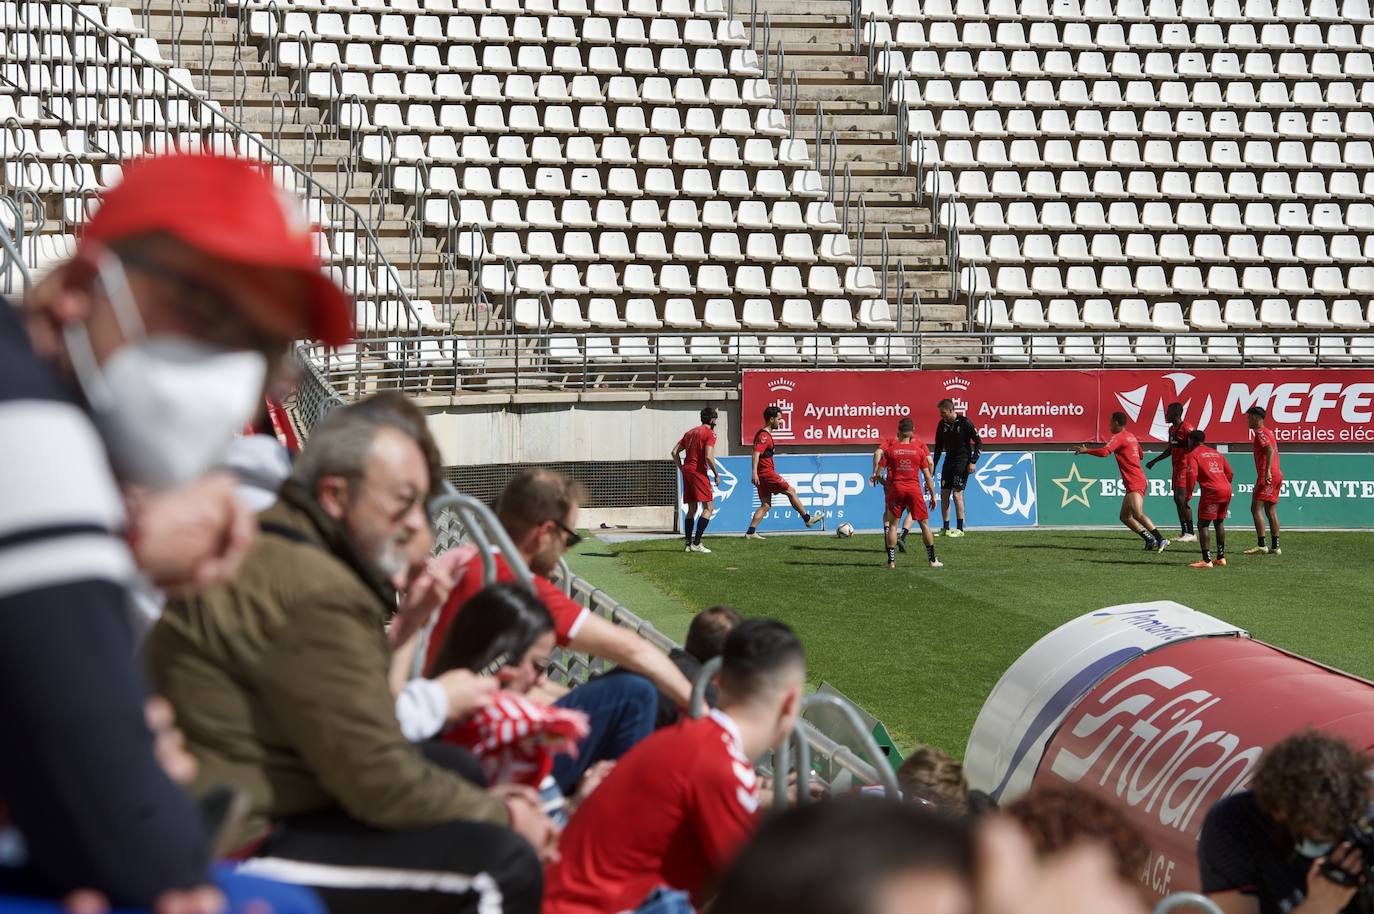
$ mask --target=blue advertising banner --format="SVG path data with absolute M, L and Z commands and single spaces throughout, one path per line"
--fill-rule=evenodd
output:
M 791 454 L 777 455 L 775 462 L 779 473 L 793 485 L 807 512 L 826 511 L 828 530 L 847 520 L 859 531 L 881 531 L 884 502 L 882 489 L 868 485 L 873 460 L 870 452 L 861 454 L 817 455 Z M 975 473 L 969 478 L 965 492 L 966 524 L 971 527 L 1030 527 L 1037 523 L 1036 487 L 1033 455 L 1029 452 L 983 453 Z M 760 502 L 751 481 L 751 458 L 745 455 L 717 458 L 721 471 L 721 484 L 715 488 L 715 512 L 709 533 L 743 533 Z M 771 509 L 760 524 L 764 531 L 783 532 L 804 530 L 804 523 L 784 495 L 774 496 Z M 939 524 L 939 503 L 931 513 L 932 523 Z M 679 478 L 679 510 L 683 510 Z M 938 493 L 939 467 L 935 468 Z

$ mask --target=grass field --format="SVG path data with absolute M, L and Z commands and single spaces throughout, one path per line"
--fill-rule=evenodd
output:
M 944 569 L 927 569 L 918 530 L 895 572 L 884 569 L 881 536 L 775 536 L 761 542 L 732 537 L 706 538 L 714 555 L 685 554 L 679 539 L 608 544 L 590 539 L 573 559 L 573 568 L 680 640 L 692 612 L 716 603 L 731 604 L 749 615 L 770 615 L 792 624 L 807 644 L 812 684 L 826 680 L 885 722 L 903 749 L 920 740 L 962 756 L 975 716 L 998 677 L 1033 641 L 1071 617 L 1112 604 L 1170 598 L 1248 629 L 1256 638 L 1368 678 L 1374 678 L 1374 534 L 1285 532 L 1282 556 L 1243 557 L 1240 551 L 1254 544 L 1252 530 L 1240 525 L 1230 529 L 1228 567 L 1204 572 L 1185 567 L 1198 557 L 1196 544 L 1176 544 L 1162 555 L 1144 554 L 1140 542 L 1123 532 L 973 532 L 963 539 L 936 539 Z

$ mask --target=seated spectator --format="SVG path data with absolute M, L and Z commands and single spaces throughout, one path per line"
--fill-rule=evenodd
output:
M 172 600 L 145 645 L 149 669 L 158 688 L 175 706 L 200 769 L 198 790 L 226 784 L 247 793 L 252 809 L 235 837 L 242 843 L 267 838 L 241 870 L 316 886 L 332 911 L 536 911 L 539 903 L 541 874 L 535 850 L 548 849 L 555 835 L 531 790 L 481 787 L 482 774 L 467 753 L 447 745 L 426 753 L 403 737 L 388 684 L 389 651 L 383 624 L 397 604 L 396 584 L 406 576 L 414 543 L 431 541 L 425 503 L 436 473 L 426 427 L 409 413 L 365 401 L 335 410 L 315 429 L 274 506 L 260 517 L 263 535 L 234 582 L 201 595 Z
M 560 859 L 548 869 L 544 914 L 613 914 L 638 907 L 657 888 L 686 892 L 697 906 L 703 904 L 720 873 L 755 828 L 759 808 L 758 785 L 752 762 L 790 733 L 800 710 L 805 678 L 805 655 L 799 639 L 783 624 L 766 618 L 740 622 L 726 641 L 720 678 L 720 706 L 699 720 L 688 720 L 656 733 L 628 752 L 572 817 L 559 845 Z
M 1248 789 L 1219 800 L 1206 815 L 1198 841 L 1198 859 L 1202 891 L 1227 914 L 1338 914 L 1370 911 L 1369 885 L 1361 889 L 1362 853 L 1342 839 L 1369 810 L 1371 801 L 1370 757 L 1342 739 L 1308 729 L 1276 743 L 1263 754 Z M 1321 873 L 1322 864 L 1329 860 L 1351 875 L 1349 886 L 1339 884 Z
M 496 584 L 483 589 L 469 601 L 468 610 L 456 618 L 434 667 L 436 674 L 461 669 L 493 677 L 501 687 L 491 703 L 454 723 L 444 734 L 444 740 L 472 751 L 482 763 L 489 784 L 519 782 L 544 790 L 552 785 L 552 795 L 546 797 L 546 811 L 551 800 L 562 801 L 551 776 L 554 754 L 576 746 L 576 739 L 586 735 L 587 721 L 582 712 L 548 707 L 525 697 L 543 678 L 555 646 L 554 623 L 539 598 L 520 585 Z
M 655 685 L 683 708 L 690 702 L 691 683 L 665 655 L 636 634 L 592 614 L 549 580 L 563 554 L 581 539 L 575 532 L 582 491 L 577 483 L 549 470 L 527 470 L 514 477 L 498 498 L 494 510 L 535 578 L 536 591 L 555 621 L 558 645 L 612 661 L 640 676 L 622 675 L 597 678 L 569 692 L 556 705 L 585 712 L 591 720 L 591 733 L 581 744 L 576 758 L 561 757 L 555 762 L 554 776 L 564 794 L 571 795 L 587 770 L 598 761 L 616 759 L 652 731 L 657 702 Z M 426 653 L 426 669 L 432 664 L 456 615 L 484 583 L 481 556 L 473 556 L 435 622 Z M 496 555 L 496 582 L 513 582 L 515 576 L 502 557 Z
M 907 800 L 923 802 L 951 815 L 963 816 L 968 813 L 969 787 L 964 777 L 961 764 L 944 752 L 929 746 L 917 746 L 903 762 L 896 775 L 903 795 Z
M 0 892 L 71 901 L 72 906 L 157 908 L 197 914 L 251 908 L 262 882 L 211 877 L 206 839 L 194 807 L 158 760 L 129 616 L 130 582 L 139 574 L 159 586 L 199 587 L 231 576 L 253 539 L 252 516 L 234 501 L 232 478 L 206 474 L 260 399 L 265 376 L 294 339 L 310 335 L 335 345 L 347 341 L 353 317 L 342 292 L 323 278 L 306 224 L 288 213 L 288 200 L 253 162 L 207 155 L 170 155 L 129 163 L 84 230 L 76 253 L 27 292 L 22 312 L 0 303 L 0 425 L 4 430 L 5 496 L 0 502 L 0 733 L 0 815 L 22 835 L 22 860 L 0 871 Z M 294 889 L 295 900 L 273 900 L 279 913 L 310 900 Z M 132 525 L 124 498 L 132 496 Z
M 1019 824 L 1040 857 L 1046 858 L 1081 843 L 1097 843 L 1104 847 L 1110 856 L 1117 876 L 1123 884 L 1141 892 L 1143 899 L 1149 892 L 1139 879 L 1149 859 L 1149 849 L 1138 830 L 1118 807 L 1081 788 L 1070 785 L 1040 784 L 1005 808 L 1004 813 Z
M 694 616 L 689 626 L 683 648 L 674 647 L 667 657 L 683 674 L 690 684 L 695 682 L 706 662 L 721 655 L 726 637 L 743 618 L 738 611 L 728 606 L 714 606 L 703 610 Z M 657 712 L 654 723 L 655 729 L 661 729 L 680 721 L 683 711 L 672 698 L 660 690 L 658 694 Z M 705 700 L 708 707 L 717 707 L 717 691 L 714 685 L 708 685 L 705 691 Z M 625 671 L 617 668 L 603 675 L 616 675 Z
M 766 911 L 793 914 L 969 914 L 973 904 L 974 848 L 971 832 L 963 823 L 911 805 L 896 804 L 877 796 L 859 794 L 805 804 L 766 821 L 724 877 L 710 914 L 761 914 Z

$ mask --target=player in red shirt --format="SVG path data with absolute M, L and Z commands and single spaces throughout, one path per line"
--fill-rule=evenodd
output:
M 707 471 L 714 475 L 716 486 L 720 485 L 719 470 L 715 462 L 714 449 L 716 442 L 715 428 L 718 412 L 708 405 L 700 411 L 701 424 L 685 433 L 672 450 L 672 460 L 680 467 L 685 508 L 684 530 L 686 551 L 707 554 L 711 551 L 701 543 L 702 536 L 713 514 L 714 493 Z
M 887 567 L 894 570 L 898 541 L 896 525 L 906 512 L 920 524 L 930 567 L 939 568 L 943 564 L 935 556 L 934 538 L 928 523 L 929 515 L 921 484 L 923 480 L 932 507 L 936 500 L 930 456 L 925 444 L 913 440 L 914 422 L 908 417 L 898 421 L 897 437 L 884 443 L 880 464 L 886 468 L 884 525 L 886 531 Z M 876 486 L 881 478 L 876 471 L 870 481 Z
M 759 810 L 758 782 L 752 763 L 789 733 L 798 715 L 804 690 L 805 658 L 801 643 L 785 624 L 757 617 L 740 623 L 727 638 L 722 656 L 718 707 L 700 719 L 686 720 L 659 731 L 626 754 L 573 815 L 561 837 L 558 860 L 547 868 L 542 914 L 615 914 L 637 908 L 660 886 L 689 893 L 698 909 L 712 896 L 714 884 L 756 827 Z
M 1185 486 L 1185 465 L 1190 446 L 1189 435 L 1195 427 L 1183 418 L 1184 405 L 1175 401 L 1166 407 L 1165 416 L 1170 425 L 1166 446 L 1160 453 L 1146 464 L 1146 469 L 1151 469 L 1167 455 L 1171 460 L 1172 492 L 1182 531 L 1179 542 L 1195 542 L 1197 538 L 1194 532 L 1194 519 L 1191 505 L 1192 489 Z
M 1089 448 L 1086 444 L 1077 448 L 1075 454 L 1085 454 L 1098 457 L 1115 456 L 1126 491 L 1119 516 L 1122 523 L 1145 540 L 1145 551 L 1162 552 L 1170 542 L 1160 534 L 1143 510 L 1143 499 L 1149 485 L 1141 464 L 1143 451 L 1135 435 L 1127 431 L 1128 418 L 1124 412 L 1112 412 L 1110 420 L 1111 439 L 1103 447 Z
M 753 515 L 746 535 L 746 539 L 764 539 L 757 531 L 757 526 L 771 507 L 773 495 L 785 494 L 808 528 L 824 522 L 825 514 L 819 511 L 813 514 L 808 513 L 800 501 L 793 486 L 777 473 L 774 464 L 774 441 L 771 433 L 781 425 L 781 409 L 776 406 L 768 406 L 763 413 L 764 425 L 754 436 L 752 456 L 752 481 L 756 489 L 760 505 Z
M 885 491 L 887 486 L 887 480 L 881 473 L 882 462 L 884 450 L 890 445 L 896 442 L 896 437 L 882 439 L 873 453 L 872 479 L 883 479 Z M 897 544 L 898 549 L 902 554 L 906 553 L 905 540 L 911 528 L 915 522 L 912 514 L 908 513 L 903 517 L 898 533 Z M 891 527 L 885 511 L 884 518 L 883 535 L 885 545 Z
M 1208 568 L 1226 565 L 1224 523 L 1233 493 L 1232 485 L 1233 471 L 1226 458 L 1212 448 L 1205 445 L 1205 433 L 1199 429 L 1189 433 L 1189 450 L 1185 460 L 1185 481 L 1190 492 L 1195 484 L 1200 484 L 1201 492 L 1198 514 L 1201 525 L 1199 532 L 1202 555 L 1201 561 L 1190 564 L 1194 568 Z M 1208 523 L 1215 523 L 1217 549 L 1214 563 L 1208 540 Z
M 1273 431 L 1265 427 L 1267 412 L 1263 407 L 1255 406 L 1247 410 L 1247 422 L 1251 432 L 1256 472 L 1256 480 L 1251 502 L 1251 511 L 1254 522 L 1258 541 L 1257 546 L 1244 551 L 1244 555 L 1268 554 L 1281 555 L 1279 544 L 1280 529 L 1277 508 L 1282 482 L 1277 441 Z M 1266 546 L 1264 521 L 1266 514 L 1269 522 L 1270 540 Z

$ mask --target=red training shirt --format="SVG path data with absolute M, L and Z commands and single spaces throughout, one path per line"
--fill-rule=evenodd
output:
M 1104 447 L 1087 450 L 1087 454 L 1100 457 L 1111 455 L 1115 456 L 1121 476 L 1128 492 L 1138 491 L 1143 493 L 1149 485 L 1141 464 L 1143 453 L 1140 445 L 1134 433 L 1123 431 L 1113 435 Z
M 1185 464 L 1187 485 L 1190 492 L 1195 484 L 1200 484 L 1203 501 L 1225 502 L 1231 500 L 1233 493 L 1232 485 L 1233 471 L 1227 460 L 1214 449 L 1204 445 L 1200 445 L 1187 455 Z
M 915 441 L 903 442 L 893 439 L 883 443 L 880 464 L 889 468 L 889 483 L 899 486 L 908 486 L 920 483 L 921 471 L 929 457 L 929 451 L 923 442 Z
M 1169 438 L 1171 465 L 1174 476 L 1178 476 L 1183 471 L 1189 455 L 1189 436 L 1195 427 L 1183 419 L 1177 426 L 1171 427 Z
M 760 455 L 758 466 L 758 478 L 779 478 L 774 463 L 774 440 L 772 434 L 764 427 L 755 434 L 753 450 Z
M 1270 467 L 1271 477 L 1278 478 L 1280 474 L 1279 452 L 1277 446 L 1277 440 L 1272 430 L 1264 428 L 1253 431 L 1252 442 L 1258 484 L 1263 484 L 1264 460 L 1265 452 L 1268 447 L 1272 446 L 1274 450 Z
M 429 638 L 425 660 L 426 670 L 432 665 L 452 623 L 466 602 L 483 588 L 483 569 L 481 555 L 477 553 L 464 568 L 462 576 L 441 609 Z M 566 647 L 579 631 L 589 611 L 571 598 L 545 577 L 535 574 L 533 578 L 537 595 L 549 611 L 554 621 L 558 644 Z M 508 583 L 516 581 L 514 573 L 501 555 L 493 550 L 496 572 L 495 583 Z
M 654 889 L 664 885 L 688 892 L 699 909 L 708 898 L 715 882 L 756 827 L 759 804 L 755 772 L 742 747 L 738 729 L 728 716 L 715 709 L 706 716 L 657 731 L 624 755 L 604 781 L 582 804 L 565 828 L 560 843 L 561 860 L 547 868 L 542 914 L 613 914 L 637 908 Z
M 683 460 L 681 468 L 683 473 L 705 473 L 708 469 L 706 451 L 708 447 L 714 447 L 717 441 L 715 433 L 708 425 L 702 424 L 687 431 L 678 443 L 683 449 Z

